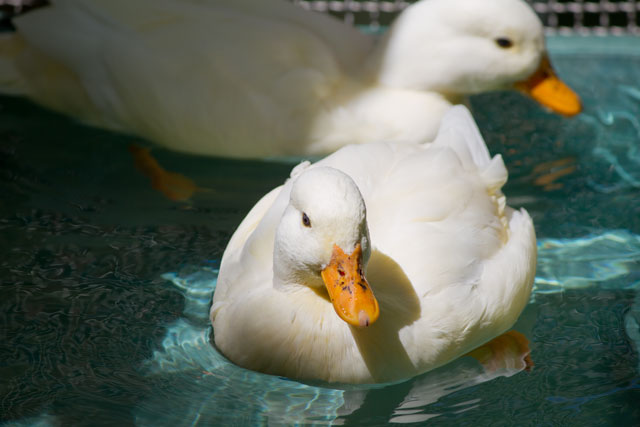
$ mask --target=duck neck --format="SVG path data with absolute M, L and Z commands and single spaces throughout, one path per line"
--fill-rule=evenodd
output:
M 445 97 L 452 103 L 457 103 L 462 98 L 463 94 L 454 82 L 456 78 L 452 73 L 451 64 L 459 64 L 461 59 L 453 57 L 456 49 L 452 49 L 451 34 L 439 23 L 428 19 L 433 14 L 424 12 L 415 13 L 417 9 L 430 9 L 431 1 L 414 3 L 397 18 L 389 29 L 378 41 L 369 55 L 363 68 L 363 78 L 384 87 L 411 91 L 436 92 Z M 414 9 L 411 13 L 407 13 L 410 9 Z

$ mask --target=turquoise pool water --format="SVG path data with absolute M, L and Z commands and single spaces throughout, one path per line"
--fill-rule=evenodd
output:
M 188 176 L 201 188 L 189 202 L 172 202 L 150 187 L 149 180 L 135 168 L 127 146 L 146 142 L 80 125 L 19 99 L 0 97 L 0 416 L 5 425 L 200 425 L 311 424 L 382 425 L 390 423 L 452 425 L 639 425 L 640 413 L 640 38 L 575 39 L 554 37 L 549 42 L 557 71 L 584 97 L 585 113 L 569 120 L 544 112 L 531 102 L 513 93 L 482 95 L 471 100 L 475 116 L 493 154 L 502 152 L 511 175 L 505 191 L 512 206 L 525 206 L 533 216 L 539 239 L 539 259 L 534 296 L 515 328 L 528 337 L 535 368 L 529 372 L 508 369 L 488 373 L 473 359 L 463 358 L 437 370 L 402 383 L 375 387 L 314 385 L 251 372 L 228 363 L 211 345 L 207 313 L 220 258 L 232 231 L 260 196 L 286 178 L 293 163 L 282 161 L 237 161 L 189 156 L 154 148 L 152 153 L 164 168 Z

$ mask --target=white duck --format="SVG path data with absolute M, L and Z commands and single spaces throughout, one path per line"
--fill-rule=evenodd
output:
M 289 181 L 265 195 L 252 209 L 231 238 L 223 256 L 211 311 L 216 346 L 234 363 L 250 369 L 294 378 L 356 383 L 396 381 L 433 369 L 466 353 L 506 331 L 515 322 L 529 299 L 535 272 L 536 244 L 533 224 L 526 211 L 509 209 L 500 190 L 508 175 L 500 155 L 491 159 L 472 117 L 463 106 L 456 106 L 445 116 L 441 130 L 433 144 L 375 143 L 347 146 L 313 165 L 303 164 L 295 168 Z
M 325 154 L 347 144 L 383 140 L 422 142 L 433 139 L 443 113 L 453 103 L 459 103 L 464 95 L 514 87 L 527 92 L 547 107 L 569 116 L 580 112 L 580 99 L 554 75 L 546 55 L 542 25 L 530 7 L 522 0 L 422 0 L 406 9 L 379 42 L 330 17 L 306 11 L 287 2 L 275 0 L 52 0 L 52 5 L 13 19 L 18 32 L 0 38 L 0 88 L 6 93 L 26 95 L 41 104 L 98 125 L 137 134 L 176 150 L 201 154 L 248 157 Z

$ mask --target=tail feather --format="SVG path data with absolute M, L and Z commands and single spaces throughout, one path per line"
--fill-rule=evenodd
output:
M 497 155 L 492 158 L 484 140 L 469 110 L 464 105 L 457 105 L 450 108 L 442 120 L 439 131 L 434 143 L 445 145 L 455 150 L 466 169 L 477 169 L 487 186 L 493 190 L 501 188 L 506 182 L 508 174 L 501 155 Z
M 483 169 L 490 163 L 491 157 L 485 143 L 475 122 L 469 110 L 464 105 L 457 105 L 450 108 L 445 115 L 442 120 L 438 134 L 434 142 L 436 143 L 443 143 L 452 148 L 467 161 L 474 163 L 478 168 Z

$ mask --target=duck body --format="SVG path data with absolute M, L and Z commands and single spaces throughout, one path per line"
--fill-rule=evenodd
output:
M 460 19 L 452 11 L 475 4 L 469 0 L 442 1 L 424 0 L 406 10 L 387 34 L 379 41 L 328 16 L 306 11 L 290 3 L 276 0 L 181 0 L 53 0 L 51 5 L 13 19 L 18 32 L 0 38 L 0 87 L 6 93 L 25 95 L 46 106 L 100 126 L 140 135 L 170 148 L 191 153 L 240 157 L 256 157 L 325 154 L 347 144 L 381 140 L 418 143 L 433 140 L 445 110 L 467 94 L 505 88 L 535 72 L 545 54 L 542 26 L 531 10 L 521 0 L 482 1 L 500 13 L 485 11 L 477 21 L 490 23 L 479 26 L 472 15 L 481 9 L 474 5 L 470 18 Z M 495 45 L 496 34 L 506 34 L 518 44 L 508 53 Z M 505 14 L 505 24 L 490 22 Z
M 491 158 L 469 114 L 463 107 L 456 107 L 446 118 L 438 136 L 433 144 L 374 143 L 348 146 L 311 166 L 297 166 L 291 179 L 262 198 L 238 227 L 223 256 L 211 312 L 216 346 L 233 362 L 249 369 L 300 379 L 352 383 L 394 382 L 436 368 L 489 341 L 512 326 L 528 301 L 535 272 L 536 248 L 534 227 L 526 211 L 509 209 L 500 190 L 508 175 L 500 156 Z M 366 265 L 366 278 L 379 304 L 379 318 L 367 327 L 352 326 L 336 315 L 339 310 L 313 276 L 329 262 L 328 254 L 315 263 L 302 256 L 281 257 L 282 247 L 296 247 L 292 253 L 305 253 L 308 242 L 302 237 L 287 237 L 287 218 L 297 207 L 309 176 L 326 174 L 327 168 L 352 178 L 363 199 L 366 221 L 355 220 L 353 230 L 367 229 L 358 233 Z M 324 199 L 330 207 L 356 197 L 331 185 L 332 177 L 324 177 L 317 180 L 328 188 L 314 188 L 303 196 Z M 341 217 L 320 241 L 345 247 L 355 247 L 339 230 L 353 220 Z M 309 271 L 308 275 L 284 273 L 299 269 Z M 308 214 L 312 225 L 322 214 Z M 288 263 L 299 266 L 289 270 L 281 266 Z

